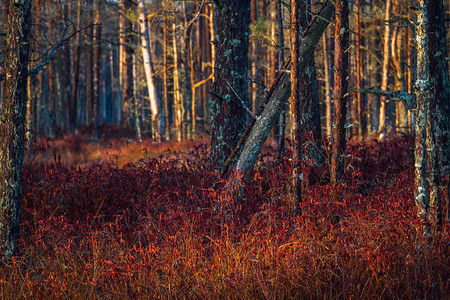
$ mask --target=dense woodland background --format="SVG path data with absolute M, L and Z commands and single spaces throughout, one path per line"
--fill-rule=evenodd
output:
M 51 55 L 51 60 L 43 70 L 30 77 L 28 90 L 29 96 L 29 133 L 33 136 L 59 137 L 106 124 L 123 126 L 142 136 L 152 136 L 151 110 L 142 54 L 142 43 L 138 3 L 120 4 L 116 1 L 37 1 L 33 2 L 32 13 L 30 70 L 36 67 Z M 214 33 L 212 4 L 204 1 L 154 1 L 146 5 L 151 54 L 155 85 L 161 102 L 160 111 L 164 118 L 166 139 L 188 139 L 196 135 L 209 131 L 208 99 L 212 97 L 209 93 L 213 81 L 214 47 L 213 39 Z M 355 88 L 372 87 L 410 92 L 415 80 L 414 47 L 410 42 L 414 34 L 404 21 L 414 17 L 408 1 L 397 0 L 383 1 L 368 1 L 350 2 L 350 38 L 349 85 Z M 283 20 L 283 44 L 279 44 L 280 34 L 277 18 L 277 1 L 252 1 L 248 75 L 249 109 L 256 114 L 266 92 L 270 89 L 280 65 L 281 52 L 289 56 L 290 41 L 289 34 L 289 4 L 283 2 L 280 7 Z M 349 99 L 348 132 L 358 138 L 370 139 L 383 132 L 411 132 L 411 115 L 400 101 L 387 101 L 385 114 L 379 112 L 383 96 L 351 92 Z M 316 93 L 320 104 L 322 135 L 331 135 L 332 112 L 334 28 L 329 26 L 315 51 Z M 0 29 L 5 33 L 8 7 L 2 3 L 3 21 Z M 313 3 L 312 10 L 316 11 L 321 5 Z M 6 49 L 3 38 L 0 50 Z M 392 21 L 386 26 L 385 19 Z
M 450 4 L 449 0 L 365 0 L 355 1 L 277 0 L 151 1 L 65 0 L 1 1 L 0 44 L 1 113 L 0 142 L 0 236 L 2 259 L 0 285 L 2 297 L 129 298 L 416 298 L 446 299 L 450 296 L 449 183 L 449 144 L 450 90 L 448 61 Z

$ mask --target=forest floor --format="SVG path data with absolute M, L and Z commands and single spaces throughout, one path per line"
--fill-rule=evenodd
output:
M 22 223 L 19 253 L 10 264 L 0 266 L 0 288 L 2 298 L 43 298 L 122 299 L 137 298 L 260 299 L 311 298 L 330 299 L 363 298 L 450 299 L 450 225 L 446 217 L 441 232 L 424 235 L 416 215 L 413 200 L 413 182 L 412 139 L 406 136 L 383 142 L 353 143 L 348 146 L 346 182 L 337 186 L 329 186 L 326 166 L 310 170 L 311 185 L 307 187 L 301 216 L 295 216 L 289 211 L 288 180 L 292 164 L 289 159 L 277 162 L 270 149 L 261 158 L 249 181 L 243 187 L 242 202 L 224 197 L 223 187 L 211 188 L 219 179 L 207 161 L 207 138 L 177 143 L 135 142 L 124 137 L 104 138 L 99 142 L 93 142 L 83 135 L 57 140 L 39 139 L 27 154 L 24 166 Z M 444 216 L 448 216 L 449 203 L 444 203 Z

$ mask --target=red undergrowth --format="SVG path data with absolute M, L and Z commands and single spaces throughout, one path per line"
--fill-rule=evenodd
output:
M 207 146 L 193 142 L 190 150 L 181 153 L 171 150 L 157 156 L 149 155 L 135 162 L 120 166 L 114 163 L 71 165 L 58 160 L 28 164 L 24 170 L 24 194 L 20 251 L 11 264 L 0 266 L 0 289 L 4 298 L 180 298 L 385 298 L 425 298 L 444 299 L 449 297 L 450 285 L 449 224 L 445 221 L 441 232 L 430 236 L 423 236 L 416 216 L 413 200 L 412 139 L 405 137 L 391 141 L 349 145 L 345 183 L 334 187 L 327 184 L 326 166 L 313 169 L 314 184 L 308 187 L 302 207 L 303 216 L 292 216 L 288 208 L 288 178 L 291 166 L 288 158 L 278 165 L 275 158 L 263 157 L 243 190 L 242 201 L 226 207 L 222 191 L 211 188 L 218 179 L 207 161 Z M 448 204 L 444 204 L 444 215 L 448 214 Z

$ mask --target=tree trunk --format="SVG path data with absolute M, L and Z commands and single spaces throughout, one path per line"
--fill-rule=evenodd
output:
M 169 26 L 167 18 L 167 14 L 168 13 L 164 12 L 163 17 L 163 62 L 164 66 L 163 67 L 163 74 L 164 96 L 164 115 L 165 133 L 165 137 L 170 141 L 170 136 L 169 113 L 169 106 L 168 77 L 168 35 Z
M 418 209 L 417 213 L 420 218 L 426 225 L 429 205 L 428 201 L 426 173 L 427 165 L 427 116 L 430 100 L 430 76 L 428 50 L 428 44 L 427 29 L 428 25 L 426 0 L 418 0 L 419 6 L 416 11 L 417 15 L 417 76 L 416 85 L 417 107 L 417 112 L 415 128 L 415 174 L 414 191 L 415 203 Z
M 178 62 L 178 58 L 176 36 L 176 27 L 175 23 L 172 23 L 173 50 L 173 58 L 174 62 L 173 77 L 174 107 L 175 130 L 176 130 L 177 141 L 182 141 L 182 108 L 180 92 L 179 77 Z
M 292 186 L 291 197 L 292 195 L 291 209 L 297 212 L 300 212 L 300 208 L 299 203 L 302 202 L 302 182 L 303 178 L 302 169 L 302 151 L 303 145 L 302 138 L 302 132 L 301 103 L 301 84 L 300 80 L 301 74 L 299 68 L 300 30 L 302 16 L 305 19 L 306 9 L 306 5 L 302 5 L 299 0 L 291 0 L 291 29 L 290 33 L 291 41 L 291 105 L 293 113 L 292 134 L 292 142 L 293 154 L 292 159 L 293 163 L 292 172 Z
M 390 50 L 390 25 L 388 22 L 390 18 L 391 0 L 386 0 L 385 21 L 384 45 L 383 52 L 382 82 L 381 86 L 381 90 L 388 90 L 388 78 L 389 66 L 390 54 L 389 56 Z M 382 96 L 380 100 L 379 126 L 378 130 L 380 139 L 384 139 L 386 135 L 386 103 L 387 97 Z
M 348 13 L 349 15 L 348 2 L 345 0 L 336 0 L 336 15 L 335 38 L 335 72 L 334 81 L 335 115 L 333 129 L 333 138 L 331 162 L 331 181 L 333 185 L 341 180 L 344 175 L 345 168 L 344 165 L 344 160 L 346 148 L 346 122 L 347 112 L 348 64 L 348 54 L 347 50 L 349 46 L 349 26 Z
M 323 48 L 324 66 L 325 94 L 325 104 L 326 128 L 327 136 L 332 138 L 332 105 L 331 82 L 331 75 L 329 71 L 329 56 L 328 39 L 327 30 L 325 30 L 323 37 Z
M 360 14 L 360 6 L 362 5 L 362 1 L 360 0 L 355 7 L 356 36 L 356 84 L 356 88 L 358 89 L 362 88 L 363 82 L 363 58 L 361 50 L 362 42 L 362 38 Z M 359 93 L 356 93 L 357 109 L 358 131 L 358 136 L 362 141 L 365 137 L 367 132 L 366 111 L 363 94 Z
M 79 86 L 79 80 L 80 58 L 80 53 L 81 33 L 78 33 L 76 37 L 76 45 L 74 50 L 72 82 L 71 99 L 71 114 L 69 118 L 69 129 L 72 133 L 76 133 L 77 123 L 78 100 L 79 92 L 78 93 Z M 82 5 L 81 0 L 78 0 L 76 6 L 77 4 L 76 26 L 76 30 L 79 30 L 81 26 L 81 7 Z
M 241 172 L 245 175 L 251 171 L 257 160 L 259 154 L 265 141 L 266 141 L 271 129 L 279 117 L 280 113 L 284 110 L 291 93 L 290 75 L 284 71 L 283 74 L 273 93 L 270 94 L 270 98 L 262 113 L 255 123 L 251 130 L 240 155 L 236 167 L 237 171 Z M 318 42 L 323 32 L 327 26 L 334 10 L 334 6 L 332 2 L 328 1 L 320 13 L 320 17 L 315 20 L 304 36 L 299 51 L 299 57 L 305 59 L 299 61 L 298 67 L 301 74 L 304 71 Z
M 150 100 L 150 104 L 152 112 L 152 127 L 154 135 L 156 140 L 164 139 L 165 132 L 164 125 L 164 117 L 161 112 L 161 103 L 156 87 L 155 83 L 153 67 L 152 62 L 150 44 L 150 29 L 147 22 L 146 17 L 145 0 L 140 0 L 139 5 L 141 37 L 142 49 L 144 63 L 144 67 L 147 81 L 147 86 Z
M 188 24 L 188 12 L 186 9 L 186 4 L 187 3 L 183 2 L 184 18 L 184 47 L 183 51 L 184 61 L 184 83 L 183 106 L 183 120 L 182 124 L 183 130 L 183 134 L 186 139 L 190 139 L 192 132 L 192 103 L 196 100 L 192 98 L 192 91 L 194 88 L 191 83 L 191 73 L 192 73 L 190 52 L 191 44 L 191 38 L 192 26 Z
M 131 102 L 133 98 L 134 93 L 133 84 L 133 60 L 134 50 L 129 46 L 133 44 L 134 40 L 132 33 L 132 24 L 128 17 L 131 13 L 132 7 L 132 2 L 129 0 L 121 0 L 122 15 L 121 16 L 121 36 L 122 34 L 121 44 L 122 66 L 121 65 L 122 74 L 123 106 L 123 123 L 130 126 L 129 111 L 128 107 Z
M 12 1 L 9 6 L 8 23 L 8 32 L 6 40 L 5 67 L 5 76 L 3 86 L 2 108 L 0 118 L 0 141 L 0 186 L 0 255 L 4 260 L 16 253 L 19 233 L 22 191 L 22 166 L 24 154 L 24 149 L 27 85 L 27 71 L 29 48 L 29 38 L 31 19 L 31 0 L 22 0 L 18 6 Z
M 442 163 L 441 167 L 442 173 L 448 176 L 450 167 L 449 139 L 450 125 L 450 85 L 446 35 L 447 33 L 445 25 L 445 10 L 442 0 L 428 0 L 428 30 L 429 46 L 430 72 L 430 78 L 435 91 L 435 96 L 430 105 L 435 111 L 434 119 L 436 140 L 438 147 L 436 150 L 438 154 L 442 159 Z
M 214 96 L 210 99 L 211 131 L 211 143 L 210 158 L 216 169 L 220 170 L 236 145 L 240 136 L 244 131 L 246 127 L 246 116 L 248 107 L 247 84 L 248 52 L 250 13 L 250 0 L 227 0 L 222 2 L 222 7 L 216 6 L 214 11 L 215 31 L 215 44 L 217 57 L 215 63 L 214 81 L 211 94 Z
M 101 114 L 100 115 L 101 92 L 101 71 L 102 67 L 101 52 L 102 51 L 101 44 L 102 27 L 101 20 L 101 14 L 100 16 L 102 5 L 102 0 L 94 0 L 94 38 L 93 61 L 93 95 L 92 102 L 92 121 L 94 133 L 94 140 L 99 138 L 98 126 L 99 126 Z

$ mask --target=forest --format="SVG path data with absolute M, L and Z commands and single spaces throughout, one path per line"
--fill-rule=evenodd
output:
M 450 299 L 450 78 L 449 74 L 450 0 L 0 0 L 0 298 L 133 299 Z

